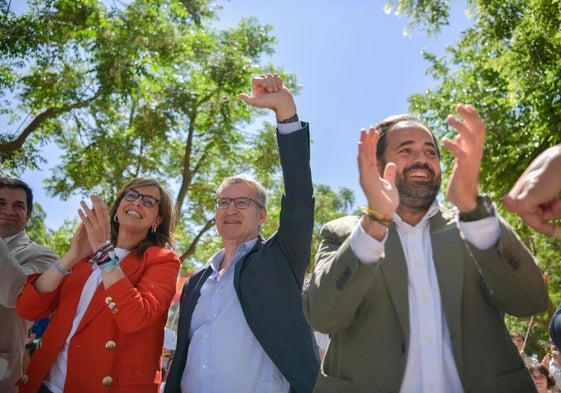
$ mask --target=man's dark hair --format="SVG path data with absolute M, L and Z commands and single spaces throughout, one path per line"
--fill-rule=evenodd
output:
M 31 188 L 24 182 L 18 179 L 6 177 L 0 177 L 0 189 L 5 187 L 13 189 L 20 189 L 24 190 L 26 194 L 27 214 L 31 214 L 33 206 L 33 194 Z
M 377 145 L 376 155 L 378 162 L 385 163 L 384 159 L 384 155 L 387 145 L 387 134 L 398 125 L 402 125 L 413 128 L 418 128 L 427 130 L 431 134 L 439 159 L 440 155 L 439 142 L 434 133 L 417 118 L 413 116 L 405 114 L 400 114 L 387 117 L 378 123 L 375 127 L 380 134 Z

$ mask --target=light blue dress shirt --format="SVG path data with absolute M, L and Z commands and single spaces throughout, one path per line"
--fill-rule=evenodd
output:
M 219 393 L 230 392 L 289 393 L 290 386 L 254 336 L 247 323 L 233 284 L 235 265 L 255 246 L 256 238 L 239 246 L 230 265 L 223 274 L 219 275 L 220 264 L 223 259 L 224 250 L 220 251 L 211 258 L 210 262 L 213 272 L 202 286 L 200 295 L 192 317 L 190 329 L 190 342 L 186 366 L 181 381 L 181 389 L 183 393 Z

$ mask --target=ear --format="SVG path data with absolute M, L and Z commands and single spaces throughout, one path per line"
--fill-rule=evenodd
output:
M 261 226 L 262 226 L 266 219 L 268 213 L 266 208 L 261 208 L 263 209 L 260 209 L 258 217 L 258 225 Z
M 32 215 L 31 213 L 30 213 L 26 215 L 26 220 L 25 224 L 27 224 L 29 221 Z
M 152 227 L 156 227 L 160 225 L 163 220 L 163 217 L 161 216 L 157 216 L 154 220 L 151 226 Z

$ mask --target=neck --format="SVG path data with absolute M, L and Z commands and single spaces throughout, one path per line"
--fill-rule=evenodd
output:
M 411 209 L 403 205 L 399 205 L 396 211 L 402 221 L 412 226 L 414 226 L 418 224 L 424 216 L 429 209 Z
M 127 250 L 131 250 L 137 247 L 139 244 L 144 238 L 144 237 L 137 236 L 133 236 L 121 235 L 121 233 L 119 233 L 115 246 L 116 247 L 121 248 Z

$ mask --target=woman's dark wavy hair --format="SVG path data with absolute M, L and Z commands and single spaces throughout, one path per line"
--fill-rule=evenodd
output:
M 162 221 L 158 226 L 155 233 L 150 228 L 144 239 L 138 244 L 137 253 L 141 256 L 147 248 L 153 245 L 159 246 L 165 248 L 173 249 L 175 245 L 175 238 L 174 233 L 176 218 L 174 204 L 171 196 L 168 190 L 156 180 L 148 177 L 140 177 L 134 179 L 124 186 L 118 193 L 115 201 L 110 210 L 111 224 L 111 242 L 116 243 L 119 227 L 119 222 L 114 219 L 119 206 L 127 190 L 134 189 L 141 187 L 153 186 L 158 188 L 160 192 L 160 200 L 157 205 Z
M 538 362 L 536 362 L 529 366 L 528 365 L 528 369 L 531 376 L 532 375 L 532 371 L 536 370 L 541 374 L 545 376 L 547 381 L 547 388 L 550 389 L 556 385 L 554 377 L 552 376 L 547 367 L 542 364 Z

